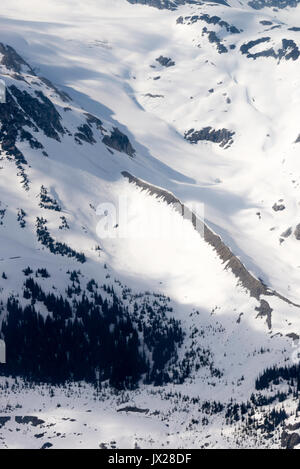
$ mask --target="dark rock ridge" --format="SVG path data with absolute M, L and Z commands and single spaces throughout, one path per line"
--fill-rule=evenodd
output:
M 156 57 L 156 61 L 161 65 L 165 67 L 170 67 L 175 66 L 175 62 L 170 58 L 162 56 L 161 56 L 157 58 Z
M 104 128 L 101 120 L 93 115 L 89 114 L 90 113 L 85 113 L 86 120 L 86 124 L 84 124 L 78 127 L 78 131 L 75 135 L 75 141 L 80 144 L 82 144 L 82 142 L 90 143 L 91 144 L 95 144 L 96 142 L 93 131 L 93 124 L 96 128 L 98 132 L 99 130 L 102 136 L 103 134 Z
M 1 124 L 0 133 L 0 142 L 3 151 L 7 152 L 8 156 L 13 157 L 18 164 L 26 165 L 27 162 L 24 156 L 16 146 L 16 142 L 18 138 L 22 141 L 27 140 L 33 147 L 39 144 L 28 131 L 24 132 L 23 126 L 27 126 L 37 132 L 38 128 L 32 123 L 30 119 L 20 108 L 8 90 L 6 96 L 6 103 L 1 104 L 0 109 L 0 120 Z
M 205 1 L 207 0 L 198 1 L 200 0 L 126 0 L 130 3 L 133 4 L 137 4 L 146 5 L 158 8 L 159 9 L 163 9 L 176 10 L 178 6 L 180 6 L 186 4 L 202 5 L 207 2 Z M 213 3 L 216 3 L 228 6 L 227 2 L 224 0 L 213 0 Z
M 193 226 L 209 245 L 213 247 L 224 264 L 226 264 L 226 269 L 231 269 L 239 281 L 250 293 L 254 297 L 258 299 L 262 294 L 266 294 L 267 288 L 262 282 L 249 273 L 241 262 L 224 243 L 219 236 L 212 231 L 208 226 L 193 213 L 177 198 L 171 193 L 165 190 L 149 184 L 133 176 L 127 172 L 123 172 L 122 175 L 132 183 L 145 190 L 150 194 L 166 202 L 170 205 L 173 205 L 182 216 L 192 222 Z
M 31 75 L 36 76 L 35 72 L 33 70 L 20 56 L 13 48 L 8 45 L 4 45 L 3 43 L 0 43 L 0 52 L 2 55 L 1 64 L 5 66 L 9 70 L 11 70 L 19 74 L 23 71 Z
M 105 136 L 102 141 L 107 146 L 120 152 L 123 152 L 132 157 L 135 155 L 135 151 L 130 142 L 127 136 L 121 132 L 118 128 L 114 128 L 110 136 Z
M 40 91 L 35 91 L 36 97 L 34 97 L 24 90 L 24 91 L 19 90 L 14 84 L 9 89 L 17 100 L 18 103 L 30 119 L 32 119 L 39 128 L 42 129 L 47 137 L 60 141 L 60 138 L 58 134 L 64 134 L 65 132 L 61 124 L 61 117 L 52 102 Z
M 11 417 L 5 416 L 1 416 L 0 419 L 0 429 L 6 425 L 6 423 L 10 421 L 11 419 Z
M 264 300 L 261 300 L 260 305 L 260 306 L 255 308 L 256 312 L 257 310 L 259 314 L 258 313 L 257 317 L 266 317 L 266 321 L 269 329 L 273 328 L 272 327 L 272 311 L 273 311 L 268 302 Z
M 101 120 L 93 115 L 89 114 L 90 113 L 85 113 L 86 118 L 87 122 L 90 127 L 94 124 L 98 130 L 102 131 L 103 129 L 103 124 Z
M 279 298 L 283 301 L 300 309 L 300 305 L 294 303 L 277 292 L 267 287 L 262 280 L 256 278 L 243 264 L 240 260 L 222 240 L 220 236 L 215 233 L 187 207 L 177 198 L 172 193 L 148 183 L 142 180 L 137 178 L 126 171 L 121 173 L 129 182 L 146 191 L 151 195 L 166 202 L 168 205 L 172 205 L 183 217 L 191 222 L 194 228 L 199 234 L 216 252 L 218 256 L 225 265 L 225 269 L 230 269 L 238 280 L 238 283 L 248 290 L 250 295 L 260 301 L 260 306 L 258 311 L 267 317 L 268 326 L 271 321 L 271 314 L 272 310 L 266 300 L 260 300 L 260 296 L 275 296 Z
M 256 53 L 252 53 L 250 52 L 253 47 L 257 45 L 265 42 L 269 42 L 271 38 L 269 37 L 263 37 L 257 40 L 249 41 L 248 43 L 244 44 L 240 47 L 241 54 L 246 54 L 247 58 L 251 58 L 255 60 L 256 58 L 263 57 L 272 57 L 279 60 L 279 61 L 283 59 L 287 60 L 291 59 L 295 61 L 299 58 L 300 54 L 299 48 L 293 40 L 286 39 L 282 39 L 282 47 L 276 52 L 273 47 Z
M 265 26 L 271 26 L 273 24 L 272 21 L 266 20 L 261 20 L 260 23 L 261 24 Z
M 158 94 L 157 94 L 148 93 L 144 95 L 145 97 L 156 98 L 164 98 L 164 95 Z
M 294 234 L 296 239 L 299 240 L 300 240 L 300 224 L 298 224 L 295 229 Z
M 62 101 L 67 103 L 68 102 L 72 101 L 72 100 L 68 94 L 60 90 L 56 87 L 55 87 L 51 81 L 44 77 L 41 77 L 40 80 L 47 86 L 55 92 L 62 100 Z
M 27 161 L 22 153 L 17 146 L 17 141 L 27 141 L 32 148 L 37 149 L 43 149 L 43 146 L 28 130 L 24 131 L 23 126 L 29 128 L 36 132 L 40 129 L 32 122 L 30 118 L 18 104 L 9 90 L 6 91 L 6 103 L 2 103 L 0 106 L 0 143 L 2 151 L 6 153 L 7 158 L 14 160 L 18 171 L 18 175 L 21 179 L 21 183 L 25 190 L 29 191 L 29 180 L 24 168 L 27 164 Z
M 145 413 L 145 414 L 149 412 L 149 409 L 144 409 L 133 406 L 126 406 L 126 407 L 118 409 L 117 412 L 128 412 L 141 413 Z
M 177 19 L 177 24 L 185 24 L 190 25 L 195 23 L 199 21 L 203 21 L 209 24 L 217 25 L 222 28 L 225 28 L 228 32 L 232 34 L 236 34 L 240 33 L 240 30 L 236 28 L 236 27 L 221 19 L 220 17 L 216 16 L 211 16 L 207 14 L 204 14 L 200 16 L 196 15 L 183 17 L 182 16 Z
M 80 144 L 81 144 L 82 141 L 87 143 L 94 144 L 96 143 L 96 140 L 94 139 L 93 132 L 91 128 L 88 124 L 84 124 L 78 127 L 78 131 L 79 132 L 75 133 L 75 141 Z
M 35 416 L 16 416 L 15 419 L 15 421 L 19 424 L 27 425 L 30 424 L 35 427 L 42 425 L 46 422 L 42 420 Z
M 281 235 L 281 237 L 286 238 L 290 237 L 292 233 L 292 227 L 289 227 L 288 229 L 284 231 Z
M 288 432 L 284 430 L 281 436 L 281 444 L 283 448 L 288 449 L 294 449 L 295 447 L 296 446 L 300 444 L 300 435 L 297 433 L 288 433 Z
M 21 178 L 21 183 L 25 190 L 29 191 L 29 179 L 25 171 L 25 167 L 27 162 L 23 154 L 17 146 L 17 142 L 28 142 L 31 148 L 40 150 L 44 149 L 43 145 L 31 134 L 30 129 L 37 133 L 41 130 L 49 137 L 60 141 L 60 135 L 66 133 L 61 124 L 61 118 L 55 107 L 52 103 L 40 90 L 36 90 L 34 95 L 29 94 L 26 90 L 20 90 L 16 85 L 12 85 L 6 89 L 6 102 L 0 105 L 0 142 L 1 148 L 7 158 L 14 160 L 18 171 L 17 175 Z M 0 43 L 0 62 L 4 72 L 16 80 L 26 82 L 26 76 L 36 77 L 36 82 L 31 82 L 37 86 L 41 86 L 41 82 L 56 92 L 59 92 L 50 81 L 37 77 L 34 71 L 12 47 Z M 68 95 L 60 94 L 66 101 Z M 46 152 L 42 152 L 44 156 L 47 156 Z
M 248 5 L 257 10 L 264 9 L 262 8 L 269 7 L 273 7 L 281 9 L 288 7 L 297 7 L 297 6 L 300 2 L 300 0 L 251 0 L 248 4 Z
M 211 127 L 206 127 L 196 132 L 195 129 L 191 129 L 185 133 L 184 138 L 190 142 L 190 143 L 195 144 L 201 141 L 209 141 L 214 143 L 218 143 L 222 147 L 226 147 L 230 146 L 233 142 L 233 137 L 235 133 L 224 128 L 216 130 Z
M 205 26 L 202 31 L 202 35 L 207 35 L 208 37 L 209 42 L 216 45 L 218 53 L 220 54 L 229 52 L 228 51 L 228 50 L 221 41 L 220 39 L 214 31 L 209 31 Z
M 281 211 L 285 210 L 286 207 L 285 206 L 283 203 L 275 203 L 272 208 L 275 212 Z

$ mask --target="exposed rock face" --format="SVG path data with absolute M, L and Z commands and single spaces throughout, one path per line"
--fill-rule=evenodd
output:
M 1 64 L 6 66 L 7 68 L 8 69 L 14 71 L 18 74 L 24 71 L 30 74 L 35 76 L 35 72 L 33 70 L 17 53 L 13 48 L 7 45 L 0 43 L 0 52 L 3 56 L 1 62 Z
M 9 417 L 3 416 L 5 417 L 0 417 L 0 430 L 4 425 L 5 427 L 5 424 L 11 420 L 11 417 Z
M 206 0 L 201 1 L 199 0 L 127 0 L 129 3 L 134 4 L 148 5 L 160 9 L 165 9 L 176 10 L 178 6 L 186 4 L 197 4 L 201 5 L 201 4 L 205 3 Z M 214 3 L 220 3 L 218 4 L 228 5 L 225 0 L 214 0 Z
M 45 421 L 38 418 L 39 417 L 33 416 L 17 416 L 16 415 L 15 420 L 18 424 L 30 424 L 33 426 L 39 426 L 45 423 Z
M 195 129 L 191 129 L 185 133 L 184 138 L 190 142 L 190 143 L 195 144 L 201 141 L 209 141 L 214 143 L 218 143 L 222 147 L 226 147 L 230 146 L 233 142 L 233 137 L 235 133 L 224 128 L 216 130 L 211 127 L 206 127 L 196 132 Z
M 300 224 L 298 224 L 295 229 L 294 234 L 297 240 L 300 240 Z
M 300 0 L 251 0 L 248 4 L 248 5 L 257 10 L 262 9 L 266 7 L 275 7 L 280 9 L 288 7 L 297 7 L 297 6 L 300 2 Z
M 99 130 L 102 136 L 104 130 L 102 121 L 98 118 L 88 113 L 85 113 L 86 119 L 86 124 L 84 124 L 78 127 L 78 131 L 75 135 L 75 141 L 81 145 L 83 141 L 84 142 L 91 144 L 95 144 L 96 142 L 93 131 L 93 124 L 96 128 L 98 132 Z
M 117 412 L 128 412 L 141 413 L 145 413 L 145 414 L 149 412 L 149 409 L 144 409 L 133 406 L 126 406 L 126 407 L 118 409 Z
M 42 129 L 47 137 L 60 141 L 59 133 L 64 134 L 65 132 L 61 124 L 61 117 L 52 103 L 41 91 L 35 91 L 36 97 L 31 96 L 28 92 L 19 90 L 15 85 L 10 86 L 10 90 L 16 99 L 18 103 L 30 119 L 32 119 L 36 124 L 38 128 Z
M 272 314 L 271 314 L 273 310 L 270 306 L 268 302 L 264 300 L 261 300 L 260 302 L 260 306 L 255 308 L 259 313 L 257 317 L 266 317 L 267 324 L 269 329 L 273 328 L 272 327 Z
M 275 212 L 280 211 L 286 210 L 284 209 L 286 208 L 284 204 L 280 203 L 280 204 L 275 203 L 272 208 Z
M 170 58 L 162 56 L 159 57 L 155 60 L 163 66 L 168 67 L 170 67 L 175 66 L 175 62 Z
M 294 303 L 277 292 L 268 288 L 262 280 L 256 278 L 243 264 L 240 260 L 222 240 L 220 236 L 215 233 L 196 215 L 177 198 L 172 193 L 137 178 L 126 171 L 122 172 L 123 177 L 127 178 L 129 182 L 146 191 L 151 195 L 164 201 L 169 205 L 173 205 L 178 212 L 186 219 L 192 223 L 194 228 L 215 251 L 224 264 L 226 269 L 230 269 L 238 280 L 239 284 L 249 291 L 250 295 L 260 301 L 260 305 L 257 309 L 261 316 L 267 316 L 267 322 L 269 327 L 271 327 L 271 316 L 272 310 L 267 301 L 259 299 L 261 295 L 271 296 L 275 296 L 289 304 L 300 308 L 300 305 Z
M 105 136 L 102 141 L 106 145 L 113 149 L 117 150 L 117 151 L 125 153 L 130 156 L 133 157 L 135 153 L 135 151 L 130 142 L 127 136 L 121 132 L 118 128 L 114 128 L 110 136 Z
M 41 77 L 40 80 L 44 83 L 50 88 L 65 102 L 70 102 L 71 100 L 70 96 L 66 93 L 60 90 L 56 87 L 55 87 L 51 81 L 44 77 Z
M 221 41 L 219 37 L 214 31 L 209 31 L 205 26 L 202 31 L 202 35 L 207 35 L 208 37 L 209 42 L 216 45 L 218 53 L 220 54 L 229 52 L 228 51 L 228 50 L 224 44 Z
M 199 21 L 203 21 L 209 24 L 217 25 L 222 28 L 225 28 L 227 32 L 231 33 L 232 34 L 237 34 L 241 32 L 234 26 L 223 20 L 219 17 L 215 15 L 211 16 L 207 14 L 202 14 L 204 15 L 197 15 L 182 17 L 182 16 L 177 19 L 177 24 L 185 24 L 190 25 L 198 22 Z
M 260 52 L 251 53 L 251 49 L 255 46 L 262 43 L 268 43 L 271 38 L 269 37 L 263 37 L 256 40 L 250 41 L 247 43 L 242 45 L 240 48 L 241 53 L 245 55 L 249 58 L 256 59 L 260 57 L 271 57 L 279 61 L 283 59 L 288 60 L 296 60 L 300 57 L 300 52 L 298 47 L 294 41 L 289 39 L 282 39 L 282 47 L 276 52 L 274 48 L 272 47 Z
M 87 122 L 89 126 L 96 125 L 96 128 L 101 131 L 103 130 L 103 125 L 102 121 L 98 118 L 88 113 L 85 113 L 86 119 L 87 117 Z
M 3 150 L 7 152 L 7 154 L 15 159 L 18 163 L 27 164 L 26 159 L 16 146 L 16 142 L 18 138 L 29 141 L 34 141 L 32 135 L 27 131 L 23 134 L 23 125 L 38 131 L 37 128 L 19 107 L 11 95 L 7 90 L 6 99 L 6 103 L 1 104 L 0 109 L 0 120 L 1 124 L 0 135 L 0 141 Z
M 77 143 L 81 143 L 81 141 L 92 144 L 96 143 L 96 141 L 94 138 L 92 130 L 88 124 L 81 125 L 83 126 L 78 127 L 78 131 L 75 135 L 75 141 L 76 139 Z
M 183 204 L 171 193 L 140 180 L 127 172 L 123 172 L 122 175 L 132 183 L 145 190 L 151 195 L 152 195 L 163 200 L 170 205 L 172 204 L 181 215 L 192 223 L 195 229 L 204 239 L 209 245 L 213 247 L 224 264 L 226 269 L 230 269 L 237 278 L 239 283 L 247 289 L 251 293 L 249 294 L 257 299 L 263 294 L 268 294 L 269 290 L 267 288 L 260 280 L 255 278 L 245 267 L 242 263 L 232 252 L 228 246 L 224 243 L 220 237 L 216 234 L 201 220 Z
M 291 236 L 292 232 L 292 228 L 290 227 L 280 235 L 282 236 L 280 237 L 287 238 L 290 236 Z
M 148 93 L 144 95 L 145 97 L 154 98 L 164 98 L 164 95 L 158 94 L 157 94 Z
M 288 432 L 284 431 L 282 434 L 281 439 L 281 443 L 283 448 L 288 449 L 294 449 L 295 447 L 296 446 L 300 444 L 300 437 L 298 433 L 293 433 L 289 434 Z

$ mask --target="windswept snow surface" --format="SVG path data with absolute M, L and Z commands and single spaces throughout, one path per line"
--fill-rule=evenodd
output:
M 163 438 L 166 447 L 188 446 L 237 447 L 236 431 L 228 426 L 228 441 L 223 432 L 225 416 L 211 419 L 207 433 L 202 420 L 186 429 L 184 411 L 168 407 L 168 392 L 178 392 L 203 401 L 211 399 L 226 403 L 232 398 L 240 403 L 247 401 L 254 390 L 255 379 L 267 366 L 293 364 L 292 356 L 300 330 L 300 309 L 274 296 L 265 297 L 272 309 L 271 324 L 256 309 L 260 305 L 225 266 L 211 246 L 171 206 L 128 182 L 121 173 L 127 171 L 147 182 L 171 192 L 187 206 L 204 213 L 206 223 L 221 238 L 252 274 L 292 302 L 300 304 L 299 259 L 300 242 L 295 234 L 300 223 L 299 199 L 300 170 L 299 161 L 299 89 L 300 8 L 254 9 L 246 2 L 228 1 L 229 6 L 219 4 L 183 5 L 174 10 L 162 10 L 121 0 L 91 0 L 39 1 L 3 0 L 1 4 L 0 42 L 12 46 L 33 69 L 37 76 L 22 71 L 26 81 L 17 81 L 12 71 L 1 65 L 1 79 L 31 93 L 39 89 L 51 100 L 62 117 L 61 123 L 66 132 L 54 140 L 39 132 L 31 131 L 49 156 L 42 156 L 42 149 L 32 149 L 26 141 L 17 144 L 28 162 L 29 191 L 24 191 L 12 160 L 1 160 L 0 210 L 6 209 L 0 229 L 0 268 L 9 278 L 0 280 L 2 300 L 20 292 L 24 281 L 23 268 L 47 266 L 52 278 L 42 280 L 46 292 L 55 287 L 63 296 L 67 285 L 66 271 L 80 267 L 75 260 L 52 254 L 37 241 L 35 231 L 36 218 L 44 214 L 51 235 L 86 255 L 87 261 L 80 269 L 86 279 L 94 278 L 100 283 L 118 279 L 137 292 L 159 292 L 171 298 L 174 316 L 183 322 L 186 338 L 181 354 L 198 343 L 211 351 L 214 365 L 223 375 L 216 377 L 205 367 L 193 371 L 188 383 L 151 391 L 151 387 L 143 388 L 124 399 L 139 407 L 162 411 L 159 417 L 151 417 L 154 427 L 148 430 L 149 416 L 133 416 L 108 410 L 122 398 L 106 397 L 108 405 L 95 403 L 92 389 L 88 390 L 89 401 L 76 391 L 61 396 L 62 390 L 56 390 L 63 409 L 56 411 L 54 400 L 44 396 L 40 388 L 34 389 L 40 404 L 35 406 L 21 383 L 12 396 L 11 422 L 3 426 L 0 443 L 5 447 L 41 447 L 50 435 L 36 439 L 31 431 L 20 432 L 17 441 L 14 415 L 38 415 L 49 424 L 53 421 L 61 434 L 70 433 L 66 440 L 48 440 L 58 447 L 95 447 L 117 439 L 117 447 L 158 446 Z M 107 203 L 126 208 L 126 219 L 117 219 L 108 237 L 99 234 L 99 222 Z M 95 143 L 76 142 L 73 136 L 86 119 L 87 112 L 101 120 L 105 133 L 94 131 Z M 135 152 L 132 156 L 103 144 L 102 139 L 116 128 L 127 136 Z M 62 212 L 41 211 L 39 195 L 42 184 L 60 205 Z M 66 102 L 56 91 L 39 80 L 44 76 L 72 98 Z M 20 229 L 16 213 L 21 207 L 26 213 L 26 228 Z M 212 132 L 225 129 L 232 133 L 232 141 L 227 142 Z M 62 422 L 65 416 L 80 421 L 75 430 Z M 71 230 L 59 230 L 60 216 L 66 217 Z M 197 143 L 189 143 L 188 136 L 205 129 Z M 111 429 L 125 426 L 130 436 L 118 435 Z M 174 65 L 166 67 L 157 61 L 159 57 L 170 58 Z M 280 445 L 277 432 L 268 445 Z M 4 396 L 1 415 L 7 414 Z M 170 426 L 170 440 L 165 427 L 166 421 Z M 69 436 L 75 432 L 81 435 L 79 439 Z M 93 412 L 82 417 L 85 408 Z M 23 409 L 14 410 L 20 401 Z M 258 444 L 254 437 L 249 446 Z M 101 416 L 103 427 L 97 427 Z M 148 434 L 144 433 L 145 420 Z

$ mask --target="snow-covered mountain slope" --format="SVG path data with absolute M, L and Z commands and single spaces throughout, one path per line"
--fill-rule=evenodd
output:
M 254 412 L 265 424 L 258 444 L 280 445 L 281 424 L 295 411 L 295 401 L 284 381 L 296 380 L 295 373 L 284 374 L 284 367 L 294 365 L 300 328 L 300 302 L 298 254 L 299 250 L 298 149 L 300 129 L 296 117 L 299 103 L 297 75 L 300 57 L 300 10 L 287 2 L 164 2 L 111 0 L 29 2 L 3 1 L 1 16 L 0 76 L 7 86 L 7 104 L 0 104 L 1 140 L 0 272 L 2 337 L 7 341 L 8 364 L 1 368 L 22 374 L 16 355 L 22 348 L 12 352 L 13 341 L 24 325 L 36 328 L 35 314 L 42 314 L 37 330 L 46 337 L 58 327 L 72 319 L 78 328 L 59 337 L 67 343 L 54 359 L 66 361 L 60 372 L 82 379 L 118 382 L 118 351 L 122 350 L 132 365 L 126 385 L 141 383 L 141 391 L 127 391 L 131 405 L 160 408 L 162 421 L 168 418 L 173 432 L 190 432 L 168 445 L 204 445 L 206 414 L 217 436 L 211 446 L 236 446 L 239 437 L 256 428 L 243 417 Z M 112 356 L 101 369 L 88 347 L 101 347 L 92 333 L 99 310 L 106 321 L 97 324 L 111 333 Z M 192 424 L 188 430 L 179 424 L 182 417 L 166 405 L 169 392 L 186 395 Z M 279 416 L 278 429 L 270 436 L 269 408 L 282 409 L 278 401 L 286 401 L 286 416 Z M 25 377 L 52 377 L 47 364 L 26 369 Z M 256 382 L 265 369 L 277 365 L 276 386 L 269 391 L 269 372 Z M 33 343 L 41 364 L 47 355 L 44 345 Z M 122 334 L 129 337 L 138 359 L 131 357 Z M 161 404 L 152 401 L 153 384 L 165 385 L 156 392 Z M 235 419 L 237 412 L 245 428 L 236 430 Z M 28 402 L 24 400 L 25 412 L 38 412 Z M 78 350 L 87 360 L 78 368 Z M 201 413 L 194 416 L 193 406 L 201 403 Z M 56 321 L 55 327 L 45 320 L 49 314 Z M 228 422 L 229 440 L 222 438 Z M 19 445 L 36 446 L 28 439 Z M 211 402 L 221 403 L 219 413 Z M 77 343 L 88 337 L 81 350 Z M 113 377 L 106 370 L 115 366 Z M 13 444 L 4 436 L 3 444 Z M 122 438 L 118 445 L 129 445 Z M 95 445 L 94 438 L 85 445 Z

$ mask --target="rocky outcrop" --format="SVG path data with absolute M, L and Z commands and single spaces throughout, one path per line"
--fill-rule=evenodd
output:
M 280 235 L 282 236 L 280 237 L 287 238 L 290 236 L 291 236 L 292 232 L 292 227 L 290 227 Z
M 272 327 L 272 313 L 273 309 L 272 309 L 267 301 L 261 299 L 260 306 L 255 308 L 256 312 L 257 310 L 259 314 L 258 313 L 257 317 L 266 317 L 266 321 L 269 329 L 273 328 Z
M 295 229 L 294 234 L 296 239 L 299 240 L 300 240 L 300 224 L 298 224 Z
M 71 100 L 70 96 L 66 93 L 60 90 L 55 86 L 53 84 L 51 81 L 44 77 L 41 77 L 40 79 L 47 87 L 51 89 L 60 97 L 63 102 L 70 102 Z
M 105 136 L 102 141 L 106 145 L 111 148 L 120 152 L 121 152 L 125 153 L 131 157 L 135 156 L 135 151 L 130 142 L 127 136 L 121 132 L 118 128 L 114 128 L 110 136 Z
M 0 419 L 0 429 L 6 425 L 6 423 L 10 421 L 11 419 L 11 417 L 1 416 Z
M 87 123 L 91 128 L 93 124 L 94 124 L 98 130 L 103 131 L 103 124 L 101 120 L 95 116 L 91 114 L 87 113 L 85 113 L 86 118 L 87 122 Z
M 128 406 L 121 408 L 116 411 L 119 412 L 131 412 L 136 413 L 147 414 L 149 411 L 149 409 L 145 409 L 139 408 L 135 406 Z
M 282 39 L 282 47 L 276 52 L 274 48 L 272 47 L 260 52 L 251 53 L 251 49 L 255 46 L 262 43 L 268 43 L 271 38 L 269 37 L 263 37 L 256 40 L 250 41 L 247 43 L 242 45 L 240 48 L 241 53 L 245 55 L 249 58 L 256 59 L 262 57 L 271 57 L 280 61 L 283 59 L 288 60 L 296 60 L 300 57 L 300 52 L 298 47 L 294 41 L 289 39 Z
M 228 50 L 214 31 L 209 31 L 205 26 L 202 31 L 202 35 L 207 35 L 208 37 L 209 42 L 216 45 L 217 50 L 219 54 L 227 53 L 228 51 Z
M 279 201 L 279 203 L 276 202 L 273 206 L 272 209 L 276 212 L 285 210 L 286 207 L 285 206 L 282 202 L 283 201 Z
M 243 285 L 249 291 L 251 296 L 259 299 L 260 295 L 265 294 L 268 290 L 265 285 L 251 274 L 247 270 L 240 260 L 234 255 L 228 246 L 222 241 L 220 237 L 216 234 L 201 220 L 193 213 L 177 198 L 171 193 L 165 190 L 149 184 L 131 175 L 127 172 L 123 172 L 122 175 L 132 183 L 145 190 L 150 194 L 165 201 L 167 204 L 172 205 L 180 212 L 183 217 L 191 222 L 196 230 L 204 239 L 217 253 L 219 257 L 225 265 L 226 269 L 230 269 L 239 280 L 239 283 Z
M 226 147 L 230 146 L 233 142 L 233 137 L 235 133 L 224 128 L 216 130 L 209 126 L 197 131 L 195 129 L 191 129 L 185 133 L 184 138 L 190 142 L 190 143 L 195 144 L 201 141 L 209 141 L 214 143 L 218 143 L 222 147 Z
M 248 2 L 248 5 L 257 10 L 264 9 L 262 8 L 269 7 L 269 8 L 273 7 L 281 9 L 288 7 L 297 7 L 297 6 L 300 2 L 300 0 L 252 0 Z
M 79 127 L 78 126 L 78 131 L 79 132 L 75 133 L 75 141 L 80 144 L 83 142 L 85 142 L 91 144 L 95 144 L 96 142 L 95 138 L 94 140 L 93 132 L 91 128 L 88 124 L 84 124 Z
M 161 56 L 157 58 L 156 57 L 156 61 L 161 65 L 165 67 L 170 67 L 175 66 L 175 62 L 170 58 L 162 56 Z
M 144 95 L 145 97 L 154 98 L 164 98 L 164 95 L 158 94 L 157 94 L 148 93 Z
M 5 66 L 9 70 L 11 70 L 19 74 L 23 71 L 34 76 L 36 75 L 34 71 L 11 46 L 0 43 L 0 54 L 2 54 L 1 64 Z
M 266 316 L 268 324 L 271 326 L 271 314 L 272 310 L 267 301 L 259 299 L 262 295 L 269 296 L 275 296 L 287 303 L 296 307 L 300 307 L 300 305 L 294 303 L 277 292 L 267 287 L 261 280 L 256 278 L 243 264 L 240 260 L 223 241 L 220 236 L 215 233 L 196 215 L 177 198 L 172 193 L 144 181 L 133 176 L 125 170 L 122 174 L 129 182 L 146 191 L 148 194 L 164 201 L 169 205 L 172 205 L 184 218 L 192 223 L 194 228 L 199 234 L 215 251 L 227 270 L 230 269 L 238 280 L 238 283 L 248 290 L 250 295 L 260 301 L 260 305 L 257 310 L 262 316 Z
M 130 3 L 133 4 L 137 4 L 146 5 L 158 8 L 159 9 L 164 9 L 175 10 L 180 6 L 186 4 L 195 4 L 202 5 L 207 0 L 126 0 Z M 229 6 L 228 5 L 226 1 L 227 0 L 214 0 L 214 3 L 218 3 Z
M 293 449 L 300 444 L 300 437 L 298 433 L 288 433 L 287 431 L 283 431 L 282 435 L 281 436 L 281 444 L 283 448 L 288 449 Z
M 75 141 L 80 144 L 83 142 L 91 144 L 95 144 L 96 142 L 93 131 L 93 126 L 95 126 L 97 131 L 100 131 L 101 135 L 103 135 L 104 128 L 101 120 L 95 116 L 91 114 L 87 113 L 85 113 L 86 120 L 86 124 L 84 124 L 78 127 L 78 131 L 75 135 Z
M 45 421 L 38 418 L 39 417 L 33 416 L 16 416 L 15 419 L 15 421 L 19 424 L 27 425 L 30 424 L 35 427 L 42 425 L 46 422 Z
M 222 28 L 225 28 L 227 32 L 231 33 L 232 34 L 236 34 L 240 33 L 240 30 L 234 26 L 223 20 L 219 17 L 215 15 L 211 16 L 207 14 L 202 14 L 204 15 L 198 15 L 188 16 L 184 17 L 182 16 L 177 19 L 177 24 L 185 24 L 190 25 L 198 22 L 199 21 L 203 21 L 209 24 L 217 25 Z
M 61 124 L 61 117 L 52 102 L 40 91 L 35 91 L 36 98 L 24 90 L 22 91 L 14 85 L 9 87 L 11 92 L 16 99 L 19 105 L 30 119 L 36 124 L 39 129 L 43 130 L 47 137 L 60 141 L 59 134 L 66 134 Z

